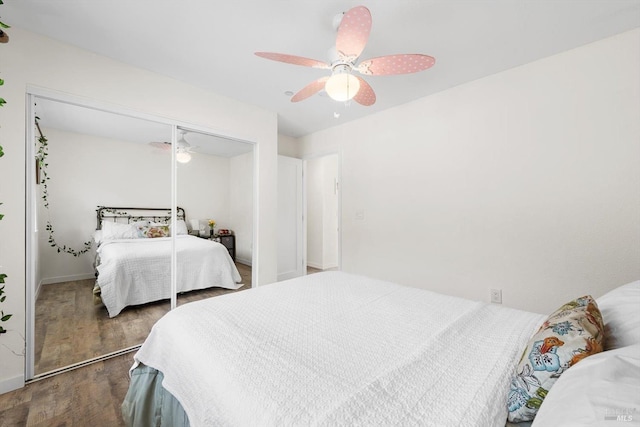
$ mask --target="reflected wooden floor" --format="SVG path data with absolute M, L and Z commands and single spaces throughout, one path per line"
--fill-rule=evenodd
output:
M 153 324 L 169 310 L 170 301 L 163 301 L 126 308 L 116 317 L 110 319 L 104 306 L 94 304 L 92 291 L 95 280 L 82 280 L 43 286 L 36 304 L 35 339 L 35 375 L 41 374 L 109 353 L 141 344 L 149 333 Z M 178 305 L 237 291 L 219 288 L 212 288 L 203 290 L 189 292 L 178 296 Z M 251 267 L 241 264 L 237 264 L 244 286 L 238 290 L 250 289 L 251 285 Z

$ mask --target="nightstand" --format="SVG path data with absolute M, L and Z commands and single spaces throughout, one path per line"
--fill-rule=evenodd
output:
M 229 235 L 216 235 L 216 240 L 226 247 L 229 252 L 229 253 L 235 263 L 236 254 L 235 247 L 235 235 L 231 234 L 227 234 Z
M 231 234 L 227 235 L 222 235 L 216 234 L 212 237 L 208 236 L 204 236 L 196 235 L 201 238 L 215 241 L 221 244 L 226 247 L 228 251 L 234 262 L 236 257 L 235 242 L 235 235 Z

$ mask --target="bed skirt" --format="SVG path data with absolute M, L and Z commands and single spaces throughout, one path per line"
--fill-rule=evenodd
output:
M 131 372 L 131 383 L 121 407 L 123 419 L 127 426 L 164 426 L 189 427 L 190 423 L 184 410 L 176 398 L 162 387 L 163 376 L 162 372 L 147 366 L 140 364 Z

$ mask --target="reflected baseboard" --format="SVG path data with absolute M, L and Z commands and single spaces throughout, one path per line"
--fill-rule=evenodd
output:
M 59 283 L 74 281 L 82 280 L 95 279 L 95 273 L 93 272 L 91 273 L 87 273 L 56 277 L 44 278 L 40 281 L 39 286 L 44 285 Z

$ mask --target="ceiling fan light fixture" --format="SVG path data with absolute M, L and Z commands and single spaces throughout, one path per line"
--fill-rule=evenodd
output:
M 349 67 L 345 65 L 334 67 L 334 71 L 332 75 L 325 84 L 325 92 L 333 99 L 340 102 L 345 102 L 351 100 L 358 92 L 360 88 L 360 83 L 359 79 L 350 73 Z

